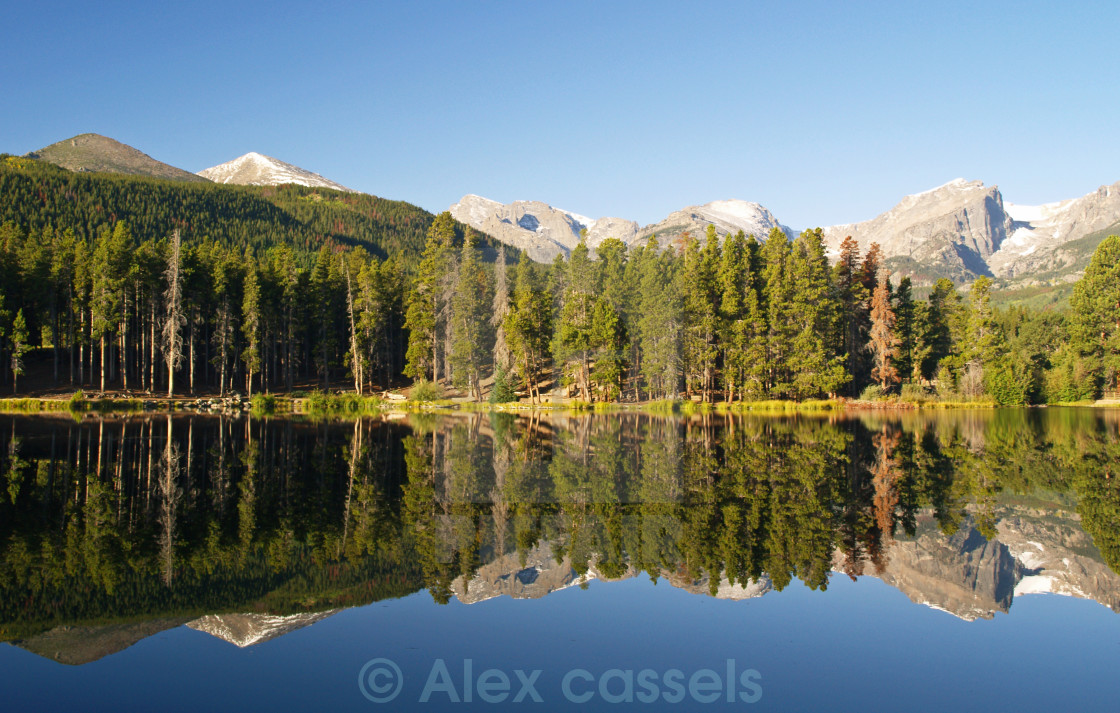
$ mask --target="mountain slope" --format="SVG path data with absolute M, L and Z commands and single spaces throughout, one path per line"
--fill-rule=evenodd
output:
M 51 163 L 74 172 L 104 172 L 151 177 L 190 182 L 206 182 L 205 178 L 158 161 L 132 147 L 107 137 L 91 133 L 76 136 L 27 154 L 27 157 Z
M 272 185 L 295 184 L 309 187 L 326 188 L 347 192 L 355 191 L 325 178 L 320 175 L 271 157 L 254 152 L 250 152 L 228 162 L 198 172 L 198 176 L 220 184 L 251 185 Z

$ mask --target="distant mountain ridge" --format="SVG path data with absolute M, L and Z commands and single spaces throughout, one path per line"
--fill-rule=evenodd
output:
M 92 133 L 81 134 L 29 153 L 25 157 L 45 161 L 75 172 L 104 172 L 143 176 L 190 182 L 206 182 L 205 178 L 156 160 L 139 150 L 110 138 Z
M 780 224 L 770 211 L 756 203 L 737 200 L 723 200 L 676 211 L 658 223 L 642 227 L 637 222 L 615 217 L 593 219 L 537 201 L 519 201 L 504 204 L 472 194 L 464 197 L 449 209 L 454 218 L 494 237 L 504 243 L 525 251 L 537 262 L 549 262 L 559 254 L 566 255 L 579 243 L 582 231 L 586 230 L 587 245 L 594 250 L 606 238 L 615 238 L 631 246 L 645 243 L 654 234 L 663 248 L 687 233 L 703 238 L 708 225 L 714 225 L 721 236 L 741 230 L 765 240 L 773 227 L 781 228 L 790 238 L 796 234 L 791 229 Z

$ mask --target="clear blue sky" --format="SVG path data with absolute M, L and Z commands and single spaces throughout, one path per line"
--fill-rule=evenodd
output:
M 1120 86 L 1116 42 L 1120 2 L 985 2 L 593 2 L 207 3 L 42 2 L 6 3 L 0 47 L 0 151 L 21 154 L 85 131 L 111 136 L 168 163 L 196 172 L 253 150 L 293 163 L 360 190 L 441 211 L 468 192 L 500 200 L 535 199 L 594 217 L 613 215 L 650 223 L 686 205 L 733 197 L 760 202 L 794 228 L 867 220 L 904 196 L 961 177 L 998 184 L 1009 202 L 1036 203 L 1078 196 L 1120 179 Z

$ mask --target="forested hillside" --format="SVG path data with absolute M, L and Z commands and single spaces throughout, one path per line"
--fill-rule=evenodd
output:
M 34 159 L 0 156 L 0 382 L 16 394 L 36 349 L 50 350 L 52 385 L 100 390 L 171 391 L 290 388 L 298 381 L 313 380 L 325 387 L 342 378 L 362 389 L 387 386 L 401 374 L 407 333 L 403 331 L 403 308 L 410 273 L 417 262 L 434 217 L 416 206 L 366 195 L 290 185 L 253 187 L 179 182 L 134 176 L 72 172 Z M 453 221 L 447 225 L 453 244 L 463 243 L 465 227 Z M 487 260 L 498 255 L 485 236 L 474 236 Z
M 294 186 L 241 186 L 178 182 L 127 175 L 76 173 L 34 159 L 0 156 L 0 224 L 8 222 L 33 235 L 49 227 L 57 231 L 72 230 L 77 238 L 89 242 L 103 226 L 111 229 L 118 220 L 128 224 L 137 241 L 163 239 L 179 228 L 184 241 L 208 240 L 234 249 L 261 251 L 279 244 L 289 244 L 306 267 L 321 246 L 359 246 L 382 259 L 400 251 L 405 257 L 419 254 L 433 215 L 411 204 L 368 195 Z

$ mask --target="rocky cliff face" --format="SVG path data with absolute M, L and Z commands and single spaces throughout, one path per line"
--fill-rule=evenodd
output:
M 1006 546 L 1000 542 L 987 540 L 977 531 L 969 526 L 948 539 L 927 522 L 918 536 L 912 540 L 893 542 L 887 550 L 887 564 L 884 571 L 870 574 L 905 593 L 912 601 L 945 611 L 969 621 L 980 618 L 991 619 L 997 611 L 1007 613 L 1013 600 L 1015 587 L 1020 575 L 1020 567 Z M 840 555 L 837 551 L 835 562 L 839 565 Z
M 523 563 L 516 552 L 504 555 L 481 567 L 468 583 L 462 575 L 452 583 L 452 590 L 461 603 L 471 604 L 502 596 L 518 599 L 537 599 L 557 591 L 596 579 L 607 581 L 617 581 L 634 577 L 638 573 L 631 568 L 622 576 L 611 579 L 603 576 L 591 562 L 586 574 L 580 576 L 567 557 L 557 564 L 549 544 L 543 542 L 528 552 Z M 752 580 L 745 585 L 738 583 L 733 584 L 723 575 L 717 583 L 715 597 L 720 599 L 740 600 L 760 597 L 773 589 L 769 576 L 764 575 L 757 580 Z M 706 573 L 698 579 L 690 579 L 678 572 L 662 570 L 659 575 L 671 585 L 697 595 L 712 596 L 711 579 Z
M 1092 599 L 1120 613 L 1120 576 L 1104 563 L 1088 535 L 1079 525 L 1077 515 L 1068 512 L 1007 506 L 999 511 L 998 539 L 988 540 L 968 525 L 948 539 L 936 529 L 928 512 L 920 518 L 917 535 L 913 539 L 897 540 L 889 545 L 884 572 L 868 573 L 897 588 L 915 602 L 948 612 L 965 620 L 990 619 L 998 612 L 1008 613 L 1015 597 L 1041 593 L 1048 593 Z M 834 555 L 834 563 L 839 570 L 843 557 L 839 551 Z
M 916 275 L 920 281 L 944 275 L 963 282 L 983 274 L 1029 284 L 1041 279 L 1076 280 L 1096 245 L 1081 245 L 1077 242 L 1120 221 L 1120 183 L 1102 187 L 1086 196 L 1039 206 L 1005 204 L 998 188 L 958 179 L 940 187 L 904 198 L 891 210 L 863 223 L 831 226 L 825 229 L 826 241 L 834 256 L 848 234 L 857 240 L 864 252 L 873 241 L 880 244 L 889 267 L 900 273 Z
M 894 258 L 898 268 L 905 272 L 907 268 L 922 268 L 964 279 L 970 274 L 983 275 L 991 273 L 986 261 L 1006 240 L 1012 225 L 997 187 L 985 187 L 981 182 L 958 179 L 935 189 L 903 198 L 895 207 L 871 220 L 859 223 L 831 226 L 825 229 L 826 243 L 832 256 L 838 254 L 841 243 L 849 235 L 859 243 L 862 253 L 873 243 L 879 243 L 885 258 Z
M 1085 196 L 1042 206 L 1006 205 L 998 188 L 959 178 L 934 189 L 905 197 L 889 210 L 866 222 L 830 226 L 823 230 L 831 258 L 837 257 L 841 243 L 849 234 L 859 243 L 862 254 L 874 243 L 880 244 L 888 269 L 900 275 L 911 275 L 919 285 L 946 276 L 961 284 L 982 275 L 1009 279 L 1023 285 L 1076 279 L 1087 264 L 1096 243 L 1092 237 L 1104 229 L 1120 230 L 1120 181 Z M 687 233 L 702 240 L 710 224 L 721 237 L 740 230 L 763 241 L 777 227 L 791 239 L 797 234 L 759 203 L 726 199 L 675 211 L 661 221 L 644 227 L 620 218 L 592 219 L 535 201 L 519 201 L 508 205 L 469 194 L 450 209 L 455 218 L 526 252 L 537 262 L 549 262 L 558 254 L 567 255 L 578 243 L 581 231 L 586 229 L 588 246 L 593 248 L 610 236 L 631 245 L 643 244 L 654 234 L 663 248 Z
M 697 595 L 710 596 L 720 599 L 736 601 L 757 598 L 762 596 L 773 590 L 773 585 L 768 575 L 762 575 L 758 580 L 750 580 L 746 585 L 739 583 L 732 584 L 726 576 L 722 576 L 716 585 L 715 595 L 712 594 L 711 579 L 707 572 L 698 579 L 694 580 L 684 577 L 677 573 L 670 573 L 663 571 L 662 575 L 673 586 Z

